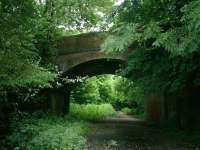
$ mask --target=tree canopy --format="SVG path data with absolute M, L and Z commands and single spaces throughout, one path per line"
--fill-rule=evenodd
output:
M 111 11 L 113 0 L 104 0 L 100 1 L 92 0 L 41 0 L 1 0 L 0 3 L 0 64 L 0 95 L 5 95 L 6 91 L 12 91 L 16 92 L 16 89 L 27 89 L 31 88 L 36 89 L 44 87 L 50 87 L 52 82 L 57 78 L 58 72 L 56 66 L 52 63 L 54 58 L 56 55 L 56 41 L 60 36 L 62 34 L 69 34 L 70 32 L 88 30 L 93 27 L 105 17 L 102 16 Z
M 115 9 L 115 10 L 112 14 L 111 22 L 115 22 L 110 35 L 101 48 L 108 53 L 118 53 L 129 49 L 133 50 L 129 58 L 128 66 L 124 71 L 124 73 L 134 79 L 136 83 L 147 91 L 168 92 L 177 95 L 184 94 L 188 89 L 197 88 L 199 87 L 199 66 L 199 50 L 200 16 L 200 0 L 181 0 L 183 1 L 175 0 L 125 0 L 123 4 Z

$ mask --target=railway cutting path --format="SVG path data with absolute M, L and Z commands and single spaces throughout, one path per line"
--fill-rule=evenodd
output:
M 200 148 L 195 148 L 185 143 L 179 141 L 179 142 L 168 136 L 158 127 L 153 127 L 148 125 L 143 121 L 130 116 L 124 114 L 120 112 L 116 117 L 107 119 L 97 123 L 92 124 L 92 131 L 88 137 L 88 142 L 87 140 L 89 150 L 200 150 Z

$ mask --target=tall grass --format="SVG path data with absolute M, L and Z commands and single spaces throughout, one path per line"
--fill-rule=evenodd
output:
M 94 121 L 105 119 L 105 118 L 113 116 L 117 113 L 116 112 L 111 104 L 102 104 L 98 105 L 94 104 L 77 104 L 71 103 L 70 106 L 70 114 L 74 117 L 85 120 Z

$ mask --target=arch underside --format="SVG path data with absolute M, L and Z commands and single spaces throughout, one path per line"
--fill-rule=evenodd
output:
M 82 77 L 87 76 L 92 76 L 104 74 L 115 74 L 117 70 L 118 70 L 124 66 L 125 64 L 126 63 L 122 60 L 118 59 L 108 59 L 102 58 L 104 59 L 97 59 L 85 62 L 75 66 L 65 72 L 63 75 L 68 77 L 69 78 L 73 79 L 77 77 L 78 76 Z

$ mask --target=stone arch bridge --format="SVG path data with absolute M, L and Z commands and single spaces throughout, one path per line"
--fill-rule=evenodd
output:
M 91 76 L 103 74 L 115 74 L 116 70 L 125 65 L 128 57 L 129 51 L 127 51 L 119 55 L 111 56 L 106 55 L 105 53 L 101 51 L 101 45 L 105 38 L 105 33 L 88 33 L 87 34 L 75 35 L 76 36 L 63 37 L 58 43 L 58 54 L 55 62 L 58 66 L 60 71 L 62 72 L 64 77 L 68 75 L 68 78 L 74 79 L 78 76 Z M 52 109 L 55 113 L 60 114 L 67 113 L 69 108 L 69 104 L 70 90 L 69 86 L 61 89 L 54 89 L 51 93 L 51 103 Z M 163 101 L 163 97 L 159 95 L 150 94 L 146 101 L 147 105 L 146 106 L 146 110 L 147 118 L 153 121 L 160 122 L 165 114 L 164 110 Z
M 65 37 L 60 40 L 58 46 L 58 56 L 56 59 L 56 64 L 59 66 L 59 70 L 63 72 L 63 75 L 70 77 L 68 78 L 73 78 L 76 76 L 94 75 L 105 74 L 111 74 L 115 73 L 116 70 L 120 68 L 121 65 L 125 64 L 125 63 L 127 59 L 128 53 L 124 53 L 119 55 L 111 56 L 106 55 L 105 53 L 101 51 L 101 45 L 103 42 L 105 38 L 105 34 L 103 33 L 88 33 L 86 34 L 77 35 L 75 36 Z

